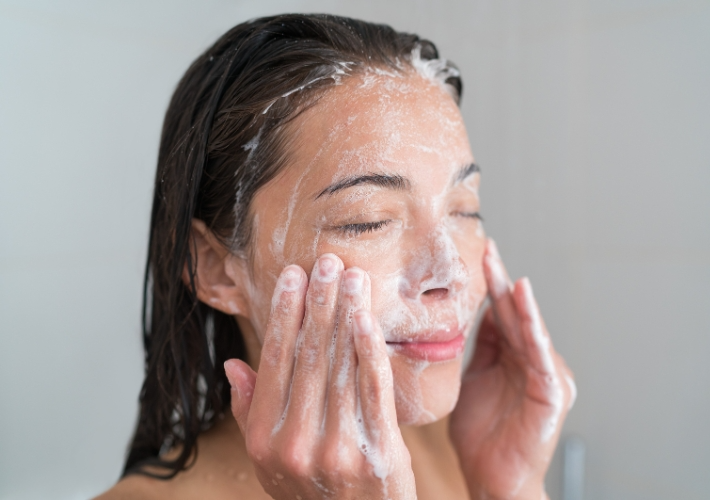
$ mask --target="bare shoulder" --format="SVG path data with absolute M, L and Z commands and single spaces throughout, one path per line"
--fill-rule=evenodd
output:
M 122 479 L 109 490 L 94 498 L 94 500 L 154 500 L 166 498 L 166 491 L 157 484 L 157 480 L 138 475 L 133 475 Z
M 254 468 L 247 455 L 243 439 L 234 420 L 230 416 L 199 436 L 195 460 L 169 480 L 157 479 L 138 474 L 131 475 L 121 480 L 109 490 L 94 500 L 191 500 L 197 498 L 203 498 L 213 500 L 266 500 L 271 498 L 264 491 L 256 476 Z M 168 459 L 176 455 L 171 451 L 164 457 Z

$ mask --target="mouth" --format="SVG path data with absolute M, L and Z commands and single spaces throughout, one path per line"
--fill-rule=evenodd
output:
M 422 360 L 431 362 L 452 360 L 463 354 L 466 339 L 461 331 L 442 330 L 429 335 L 422 335 L 417 337 L 427 339 L 425 340 L 417 340 L 416 338 L 403 341 L 388 341 L 387 345 L 391 347 L 395 352 L 413 359 Z

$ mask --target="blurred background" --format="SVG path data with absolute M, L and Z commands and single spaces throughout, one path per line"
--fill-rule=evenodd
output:
M 432 39 L 462 70 L 464 85 L 463 109 L 475 155 L 483 170 L 483 213 L 488 233 L 496 239 L 513 277 L 530 276 L 555 344 L 575 372 L 580 395 L 563 432 L 570 452 L 567 475 L 574 478 L 584 471 L 583 488 L 562 494 L 564 453 L 558 453 L 546 481 L 552 500 L 710 499 L 710 62 L 710 2 L 687 0 L 330 0 L 80 1 L 0 0 L 0 499 L 83 499 L 97 494 L 116 482 L 135 419 L 142 374 L 139 315 L 152 186 L 162 119 L 173 88 L 192 60 L 228 28 L 252 17 L 289 11 L 330 12 L 382 22 Z

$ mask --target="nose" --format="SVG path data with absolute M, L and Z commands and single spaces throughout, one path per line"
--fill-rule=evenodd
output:
M 433 302 L 445 299 L 449 296 L 449 289 L 442 287 L 425 290 L 421 294 L 421 300 L 424 302 Z
M 428 303 L 449 299 L 465 288 L 469 280 L 469 272 L 457 249 L 455 244 L 448 232 L 443 227 L 433 231 L 422 241 L 414 252 L 406 267 L 401 292 L 407 298 Z

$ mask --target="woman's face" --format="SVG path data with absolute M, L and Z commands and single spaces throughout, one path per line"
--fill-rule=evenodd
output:
M 484 236 L 479 218 L 478 176 L 459 109 L 443 87 L 413 70 L 405 75 L 389 75 L 375 71 L 348 79 L 325 94 L 318 103 L 296 119 L 289 129 L 294 139 L 289 166 L 256 194 L 252 204 L 254 223 L 253 281 L 248 299 L 248 315 L 259 340 L 263 339 L 276 279 L 285 265 L 296 263 L 310 273 L 318 256 L 330 252 L 340 257 L 346 267 L 358 266 L 370 274 L 372 312 L 379 321 L 389 348 L 394 380 L 398 419 L 403 424 L 423 424 L 440 418 L 452 410 L 458 397 L 463 343 L 487 290 L 482 272 Z

